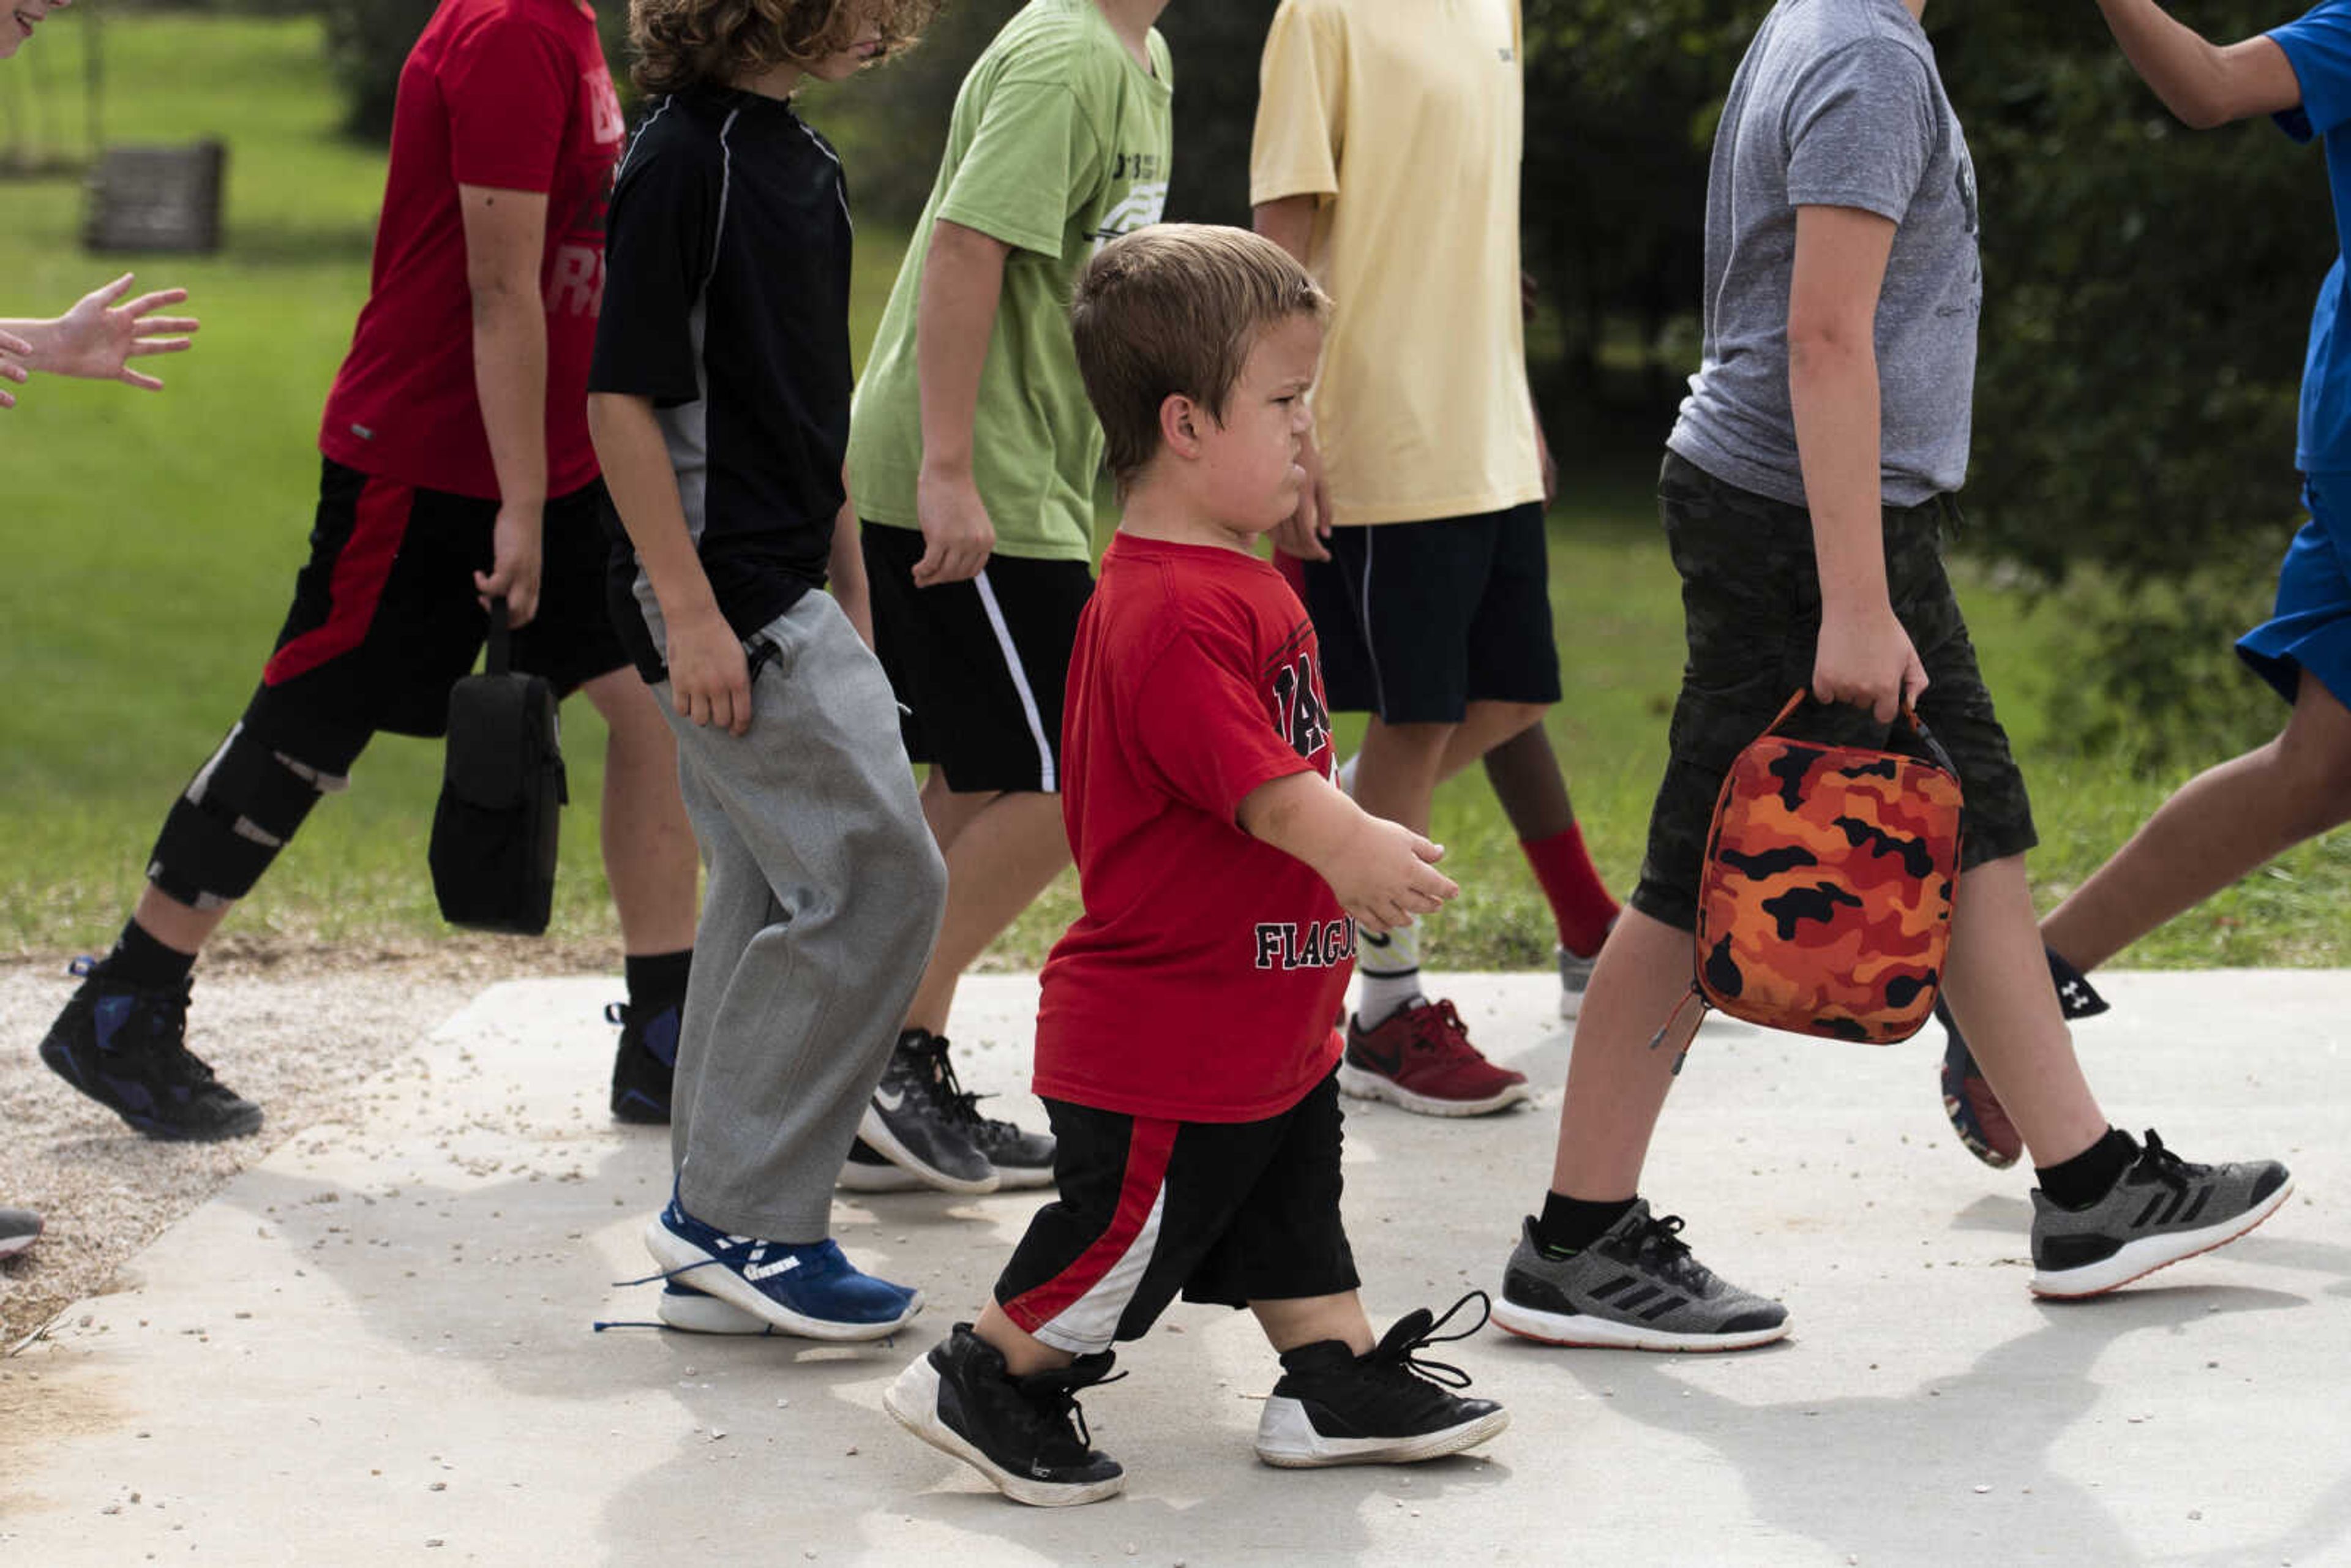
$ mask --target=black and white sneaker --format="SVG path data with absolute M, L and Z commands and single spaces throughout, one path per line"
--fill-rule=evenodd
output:
M 1450 1390 L 1467 1387 L 1470 1378 L 1458 1368 L 1413 1354 L 1425 1345 L 1468 1338 L 1488 1321 L 1488 1297 L 1472 1291 L 1439 1319 L 1419 1308 L 1394 1324 L 1374 1348 L 1358 1358 L 1342 1341 L 1323 1341 L 1281 1354 L 1282 1375 L 1265 1404 L 1254 1445 L 1259 1458 L 1282 1468 L 1315 1468 L 1352 1464 L 1416 1462 L 1460 1452 L 1495 1437 L 1509 1425 L 1509 1413 L 1494 1401 L 1462 1397 Z M 1478 1303 L 1481 1317 L 1466 1330 L 1447 1335 L 1436 1333 L 1472 1301 Z
M 1630 1210 L 1595 1241 L 1581 1250 L 1560 1257 L 1539 1242 L 1533 1218 L 1524 1220 L 1521 1238 L 1506 1268 L 1502 1299 L 1492 1313 L 1497 1325 L 1519 1336 L 1554 1345 L 1621 1348 L 1667 1352 L 1721 1351 L 1747 1348 L 1780 1339 L 1788 1330 L 1786 1308 L 1725 1281 L 1698 1262 L 1678 1235 L 1684 1225 L 1678 1216 L 1654 1218 L 1646 1200 L 1635 1200 Z
M 1050 1134 L 1030 1133 L 1007 1120 L 984 1116 L 978 1109 L 979 1094 L 961 1089 L 947 1055 L 948 1040 L 935 1035 L 940 1087 L 968 1138 L 997 1171 L 999 1189 L 1025 1189 L 1051 1185 L 1057 1141 Z
M 854 1140 L 848 1156 L 835 1182 L 841 1191 L 866 1193 L 889 1193 L 926 1189 L 928 1185 L 916 1176 L 893 1165 L 860 1137 Z
M 1075 1395 L 1111 1377 L 1112 1352 L 1081 1356 L 1068 1368 L 1016 1378 L 1008 1374 L 1002 1354 L 977 1337 L 969 1323 L 956 1323 L 948 1338 L 907 1366 L 883 1396 L 883 1404 L 893 1417 L 924 1441 L 974 1468 L 1010 1499 L 1036 1507 L 1072 1506 L 1103 1500 L 1124 1490 L 1123 1467 L 1094 1449 Z
M 615 1120 L 635 1124 L 666 1124 L 671 1121 L 673 1088 L 682 1016 L 682 999 L 656 1007 L 613 1003 L 605 1008 L 606 1022 L 621 1026 L 611 1080 L 611 1110 Z
M 44 1064 L 84 1094 L 111 1108 L 130 1125 L 152 1139 L 166 1141 L 219 1141 L 253 1134 L 263 1125 L 263 1110 L 217 1082 L 211 1068 L 184 1046 L 192 982 L 159 988 L 134 987 L 109 978 L 101 964 L 86 957 L 76 959 L 69 971 L 83 980 L 38 1047 Z
M 2159 1269 L 2225 1244 L 2252 1230 L 2286 1201 L 2294 1185 L 2287 1168 L 2273 1160 L 2208 1166 L 2186 1162 L 2168 1149 L 2151 1128 L 2142 1151 L 2104 1197 L 2082 1209 L 2065 1210 L 2034 1189 L 2031 1249 L 2035 1269 L 2029 1286 L 2036 1295 L 2065 1300 L 2110 1291 Z
M 22 1252 L 33 1245 L 44 1228 L 41 1218 L 31 1210 L 0 1205 L 0 1258 L 7 1258 Z
M 1000 1179 L 993 1164 L 975 1144 L 946 1062 L 946 1041 L 919 1028 L 903 1030 L 862 1119 L 858 1136 L 873 1151 L 931 1187 L 976 1196 L 997 1190 Z

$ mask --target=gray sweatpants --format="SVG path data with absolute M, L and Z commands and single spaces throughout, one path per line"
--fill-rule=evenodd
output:
M 827 1237 L 831 1189 L 932 952 L 943 908 L 946 871 L 923 815 L 900 734 L 897 706 L 883 671 L 830 595 L 811 591 L 758 634 L 778 650 L 752 683 L 753 720 L 743 737 L 679 718 L 667 683 L 653 688 L 678 739 L 681 787 L 708 873 L 676 1062 L 671 1125 L 680 1201 L 690 1216 L 731 1233 L 796 1244 Z M 657 646 L 666 644 L 662 621 L 641 575 L 638 596 Z

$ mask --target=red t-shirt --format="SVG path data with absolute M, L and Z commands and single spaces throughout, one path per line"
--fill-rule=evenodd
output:
M 1072 651 L 1063 728 L 1064 816 L 1081 878 L 1083 913 L 1054 949 L 1043 972 L 1034 1086 L 1040 1095 L 1130 1114 L 1196 1122 L 1259 1121 L 1290 1108 L 1334 1067 L 1332 1025 L 1353 965 L 1355 930 L 1326 883 L 1302 862 L 1245 833 L 1236 823 L 1239 802 L 1259 785 L 1309 769 L 1332 778 L 1335 766 L 1314 630 L 1297 597 L 1271 565 L 1231 550 L 1119 536 L 1110 545 Z
M 598 470 L 585 420 L 586 388 L 604 276 L 604 212 L 625 126 L 590 7 L 577 0 L 443 0 L 405 61 L 399 84 L 385 197 L 375 241 L 371 293 L 322 417 L 320 449 L 337 463 L 413 486 L 494 500 L 499 493 L 475 390 L 466 251 L 458 196 L 459 184 L 544 193 L 549 198 L 541 281 L 548 325 L 547 447 L 549 495 L 564 495 L 595 479 Z

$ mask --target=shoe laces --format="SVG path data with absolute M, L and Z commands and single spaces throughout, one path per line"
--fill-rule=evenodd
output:
M 1446 1057 L 1478 1054 L 1468 1039 L 1467 1028 L 1451 998 L 1441 998 L 1413 1009 L 1408 1017 L 1412 1029 L 1411 1044 L 1414 1049 Z
M 1678 1214 L 1652 1218 L 1630 1239 L 1634 1256 L 1645 1267 L 1676 1282 L 1687 1281 L 1693 1286 L 1702 1283 L 1708 1272 L 1696 1261 L 1690 1246 L 1679 1238 L 1686 1223 Z
M 2185 1161 L 2166 1146 L 2156 1131 L 2150 1127 L 2146 1133 L 2145 1141 L 2134 1168 L 2141 1176 L 2159 1181 L 2176 1190 L 2185 1190 L 2191 1179 L 2205 1175 L 2210 1168 Z
M 1009 1122 L 982 1116 L 977 1106 L 980 1099 L 991 1097 L 962 1089 L 948 1055 L 949 1040 L 946 1036 L 926 1034 L 906 1046 L 906 1053 L 919 1061 L 909 1075 L 911 1082 L 928 1094 L 945 1119 L 1001 1137 L 1019 1132 Z
M 132 1016 L 140 1032 L 135 1038 L 140 1051 L 153 1057 L 178 1080 L 198 1086 L 214 1083 L 217 1078 L 210 1066 L 187 1048 L 185 1039 L 187 1018 L 193 996 L 193 979 L 184 979 L 171 987 L 142 987 L 109 981 L 106 987 L 133 998 Z
M 1452 1389 L 1467 1388 L 1472 1380 L 1464 1370 L 1447 1364 L 1417 1356 L 1415 1353 L 1428 1345 L 1468 1339 L 1484 1327 L 1490 1316 L 1490 1301 L 1486 1292 L 1473 1290 L 1458 1300 L 1442 1317 L 1434 1317 L 1426 1308 L 1416 1309 L 1392 1326 L 1364 1360 L 1371 1365 L 1397 1368 L 1427 1382 Z M 1476 1302 L 1479 1317 L 1467 1327 L 1451 1334 L 1438 1333 L 1472 1302 Z
M 1128 1374 L 1110 1372 L 1114 1357 L 1111 1352 L 1079 1356 L 1070 1366 L 1019 1376 L 1012 1379 L 1021 1396 L 1038 1414 L 1050 1435 L 1072 1437 L 1081 1454 L 1092 1452 L 1091 1431 L 1076 1396 L 1080 1390 L 1120 1381 Z

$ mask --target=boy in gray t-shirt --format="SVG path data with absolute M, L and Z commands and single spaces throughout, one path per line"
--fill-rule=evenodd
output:
M 1802 507 L 1806 491 L 1790 427 L 1788 287 L 1799 206 L 1838 206 L 1875 214 L 1896 225 L 1884 276 L 1874 345 L 1882 371 L 1881 460 L 1885 500 L 1906 507 L 1958 489 L 1965 478 L 1981 287 L 1975 175 L 1961 128 L 1939 81 L 1930 44 L 1899 0 L 1865 4 L 1804 0 L 1779 7 L 1766 21 L 1727 98 L 1708 181 L 1703 361 L 1667 446 L 1723 482 Z
M 1689 653 L 1640 885 L 1599 959 L 1576 1033 L 1550 1193 L 1508 1263 L 1496 1322 L 1545 1343 L 1670 1350 L 1741 1348 L 1786 1333 L 1785 1309 L 1711 1275 L 1636 1192 L 1649 1138 L 1689 1036 L 1696 895 L 1713 805 L 1730 762 L 1799 689 L 1819 699 L 1794 727 L 1808 739 L 1881 747 L 1900 706 L 1914 704 L 1957 764 L 1969 816 L 1943 988 L 2036 1160 L 2032 1289 L 2050 1297 L 2095 1295 L 2250 1230 L 2285 1199 L 2288 1173 L 2273 1162 L 2201 1167 L 2111 1127 L 2082 1077 L 2038 942 L 2022 855 L 2035 841 L 2028 801 L 1942 566 L 1938 535 L 1965 468 L 1979 288 L 1973 174 L 1917 16 L 1927 0 L 1782 0 L 1763 23 L 1734 81 L 1718 136 L 1710 178 L 1704 357 L 1660 476 L 1661 515 L 1684 589 Z

